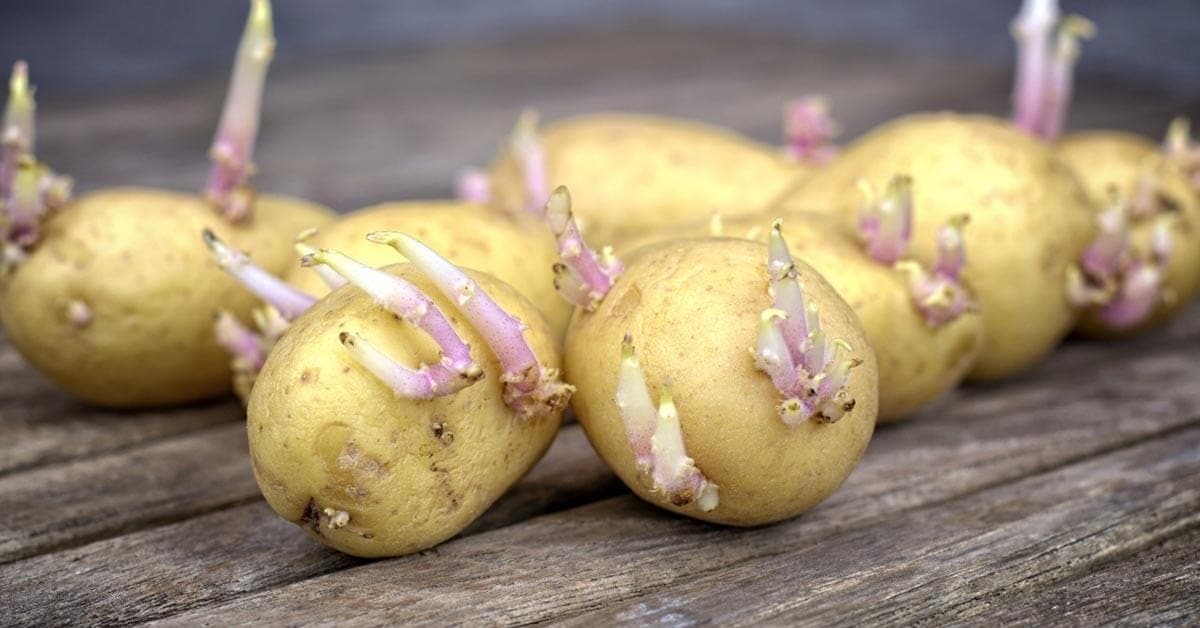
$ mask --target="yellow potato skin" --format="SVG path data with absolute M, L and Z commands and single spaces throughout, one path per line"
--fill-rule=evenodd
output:
M 858 316 L 877 359 L 879 382 L 877 423 L 890 423 L 906 418 L 960 383 L 976 360 L 984 341 L 982 320 L 978 312 L 968 312 L 951 323 L 935 328 L 928 326 L 915 306 L 907 289 L 907 278 L 902 272 L 875 262 L 865 255 L 861 246 L 835 217 L 796 210 L 781 210 L 755 217 L 746 216 L 723 220 L 723 234 L 728 237 L 743 237 L 765 243 L 774 218 L 782 218 L 785 236 L 793 256 L 811 266 L 827 280 Z M 708 236 L 712 230 L 709 224 L 693 223 L 648 234 L 637 246 L 664 240 Z
M 1029 367 L 1046 355 L 1073 327 L 1078 315 L 1065 296 L 1066 272 L 1094 237 L 1095 227 L 1088 201 L 1072 172 L 1053 157 L 1051 149 L 1002 120 L 985 116 L 936 113 L 910 115 L 886 124 L 848 146 L 836 159 L 809 178 L 786 204 L 839 215 L 848 226 L 855 224 L 862 197 L 854 184 L 860 177 L 881 191 L 895 173 L 913 176 L 914 221 L 911 257 L 925 264 L 932 264 L 936 257 L 936 228 L 957 215 L 967 214 L 971 221 L 963 230 L 967 260 L 963 280 L 980 305 L 986 337 L 985 346 L 968 379 L 988 381 L 1010 377 Z
M 244 233 L 243 237 L 247 239 L 242 246 L 251 254 L 254 261 L 268 271 L 278 276 L 298 265 L 298 257 L 294 247 L 296 236 L 309 229 L 322 227 L 337 219 L 337 215 L 327 207 L 303 199 L 277 195 L 259 194 L 255 199 L 253 213 L 244 224 L 237 225 Z
M 256 304 L 256 299 L 215 265 L 199 235 L 207 227 L 232 244 L 270 261 L 281 271 L 290 237 L 277 244 L 267 229 L 283 206 L 270 205 L 264 225 L 229 226 L 202 198 L 168 191 L 142 188 L 115 188 L 84 195 L 49 218 L 44 226 L 42 239 L 24 262 L 0 282 L 0 321 L 8 338 L 33 366 L 73 395 L 92 405 L 115 408 L 137 408 L 181 404 L 227 394 L 231 387 L 228 355 L 214 341 L 213 316 L 218 307 L 245 317 Z M 71 301 L 81 302 L 91 310 L 91 320 L 79 326 L 67 319 Z
M 809 168 L 785 157 L 779 150 L 718 127 L 682 119 L 625 113 L 601 113 L 565 119 L 546 125 L 540 135 L 546 160 L 549 189 L 562 184 L 571 189 L 574 215 L 593 246 L 616 244 L 649 229 L 704 218 L 715 210 L 751 209 L 760 210 L 808 175 Z M 516 160 L 506 151 L 493 163 L 490 173 L 494 204 L 515 213 L 526 212 L 524 178 Z
M 1096 317 L 1093 312 L 1085 312 L 1077 328 L 1083 335 L 1105 338 L 1129 336 L 1162 324 L 1191 302 L 1200 286 L 1200 200 L 1190 186 L 1186 176 L 1172 163 L 1165 159 L 1159 161 L 1156 168 L 1158 192 L 1167 203 L 1177 208 L 1172 232 L 1174 244 L 1168 264 L 1164 285 L 1174 293 L 1173 301 L 1160 304 L 1148 320 L 1133 328 L 1116 331 Z M 1144 166 L 1162 152 L 1158 145 L 1138 135 L 1113 131 L 1089 131 L 1071 134 L 1063 138 L 1056 148 L 1056 155 L 1075 171 L 1096 209 L 1103 208 L 1109 203 L 1109 189 L 1114 188 L 1128 198 L 1132 195 Z M 1142 252 L 1148 250 L 1154 220 L 1141 220 L 1133 224 L 1131 237 L 1135 247 Z
M 563 338 L 573 307 L 555 292 L 552 267 L 558 260 L 556 244 L 548 228 L 539 220 L 530 216 L 500 214 L 482 205 L 448 200 L 383 203 L 355 211 L 324 227 L 307 242 L 311 247 L 337 250 L 371 266 L 381 266 L 404 261 L 403 256 L 390 247 L 368 241 L 365 236 L 369 232 L 382 230 L 401 231 L 419 239 L 458 266 L 487 272 L 512 286 L 532 301 L 547 319 L 556 338 Z M 311 295 L 320 297 L 328 292 L 328 288 L 315 272 L 295 264 L 284 277 L 288 282 Z
M 437 347 L 428 336 L 378 305 L 356 286 L 338 288 L 295 321 L 269 356 L 249 399 L 247 428 L 254 472 L 266 500 L 281 517 L 304 528 L 311 536 L 340 551 L 362 557 L 398 556 L 425 549 L 452 537 L 477 518 L 544 454 L 561 423 L 562 413 L 523 421 L 516 420 L 501 399 L 500 366 L 483 339 L 427 279 L 408 263 L 386 268 L 424 290 L 447 316 L 485 372 L 484 379 L 452 395 L 424 401 L 403 399 L 360 366 L 338 340 L 342 331 L 358 332 L 399 362 L 411 366 L 438 359 Z M 488 274 L 469 272 L 497 303 L 531 327 L 525 334 L 543 365 L 557 368 L 560 357 L 546 325 L 530 301 Z M 331 527 L 326 508 L 349 514 L 345 527 Z
M 211 228 L 222 237 L 237 241 L 218 215 L 198 197 L 153 190 L 115 189 L 89 194 L 68 205 L 45 223 L 42 241 L 11 276 L 0 282 L 0 318 L 9 339 L 32 365 L 64 389 L 88 403 L 107 407 L 128 408 L 182 403 L 219 395 L 229 390 L 228 358 L 213 338 L 212 317 L 219 304 L 245 314 L 255 300 L 211 262 L 199 235 L 203 228 Z M 68 303 L 75 299 L 91 309 L 92 320 L 84 326 L 75 326 L 67 319 Z
M 805 293 L 820 309 L 821 324 L 831 337 L 844 339 L 862 364 L 852 371 L 849 389 L 857 406 L 837 423 L 787 426 L 776 413 L 781 397 L 767 375 L 757 370 L 749 349 L 755 346 L 759 314 L 772 303 L 767 294 L 766 245 L 746 240 L 713 238 L 671 241 L 641 248 L 628 258 L 626 270 L 594 313 L 577 309 L 567 336 L 566 369 L 568 380 L 577 387 L 571 405 L 595 449 L 624 482 L 642 498 L 661 507 L 706 521 L 737 526 L 760 525 L 793 517 L 819 503 L 839 487 L 857 463 L 873 432 L 877 408 L 877 374 L 874 354 L 855 315 L 829 284 L 808 265 L 798 264 Z M 657 401 L 661 383 L 670 378 L 687 452 L 707 478 L 719 486 L 719 506 L 703 513 L 694 505 L 674 506 L 639 476 L 615 400 L 622 339 L 630 331 L 652 396 Z

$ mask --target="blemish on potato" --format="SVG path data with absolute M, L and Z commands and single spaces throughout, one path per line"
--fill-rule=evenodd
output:
M 460 506 L 460 502 L 458 497 L 454 491 L 450 479 L 450 472 L 440 467 L 437 462 L 432 462 L 428 468 L 437 475 L 439 484 L 446 496 L 449 502 L 451 510 L 458 510 Z
M 300 377 L 300 381 L 304 383 L 314 383 L 319 380 L 319 371 L 312 369 L 305 369 L 302 373 Z
M 453 443 L 454 435 L 449 429 L 448 425 L 443 421 L 434 421 L 431 425 L 431 429 L 435 438 L 441 442 L 442 444 L 447 446 Z
M 73 299 L 68 302 L 66 309 L 66 317 L 69 323 L 77 329 L 84 329 L 90 326 L 93 319 L 93 313 L 90 307 L 83 301 L 77 299 Z
M 354 442 L 348 440 L 345 444 L 337 459 L 339 468 L 343 470 L 349 470 L 356 477 L 364 473 L 376 477 L 382 477 L 386 472 L 384 465 L 374 458 L 363 453 Z
M 310 498 L 302 513 L 298 523 L 317 536 L 322 536 L 320 521 L 323 513 L 314 500 Z
M 625 319 L 629 317 L 631 313 L 637 309 L 641 302 L 641 292 L 637 285 L 632 285 L 621 295 L 619 301 L 613 306 L 612 315 L 618 318 Z

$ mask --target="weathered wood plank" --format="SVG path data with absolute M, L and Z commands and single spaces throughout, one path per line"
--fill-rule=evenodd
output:
M 1147 339 L 1108 349 L 1108 360 L 1092 359 L 1092 370 L 1054 368 L 1056 361 L 1072 362 L 1076 345 L 1070 345 L 1043 370 L 1047 376 L 1017 385 L 967 389 L 923 419 L 881 430 L 846 487 L 822 506 L 796 520 L 764 529 L 732 530 L 671 517 L 627 496 L 528 521 L 516 526 L 446 544 L 430 554 L 370 564 L 181 615 L 179 622 L 196 621 L 213 613 L 222 621 L 269 615 L 281 621 L 352 620 L 375 624 L 396 621 L 442 621 L 454 617 L 506 623 L 535 622 L 585 612 L 739 565 L 752 571 L 757 562 L 780 553 L 800 552 L 848 531 L 879 525 L 917 507 L 969 516 L 957 509 L 955 499 L 1108 452 L 1200 422 L 1199 362 L 1178 352 L 1181 341 L 1196 346 L 1195 334 L 1162 347 Z M 804 581 L 793 573 L 789 582 Z
M 1019 533 L 1028 517 L 1036 516 L 1035 533 L 1063 522 L 1062 532 L 1070 538 L 1069 522 L 1083 526 L 1093 516 L 1102 529 L 1114 516 L 1132 521 L 1133 538 L 1152 539 L 1174 526 L 1197 524 L 1200 429 L 1095 458 L 1021 482 L 985 490 L 962 503 L 977 510 L 958 509 L 958 503 L 937 502 L 903 515 L 873 518 L 873 526 L 853 526 L 851 513 L 817 510 L 813 516 L 772 528 L 739 532 L 667 517 L 631 499 L 614 500 L 448 544 L 431 555 L 361 567 L 167 620 L 169 624 L 237 622 L 267 616 L 280 623 L 334 621 L 374 624 L 461 621 L 530 623 L 599 610 L 600 616 L 583 618 L 602 624 L 614 619 L 688 624 L 715 615 L 722 621 L 762 621 L 776 616 L 745 614 L 759 597 L 807 602 L 794 607 L 799 614 L 843 591 L 847 595 L 820 607 L 824 622 L 841 621 L 856 603 L 890 595 L 899 585 L 854 580 L 850 574 L 870 574 L 878 565 L 901 575 L 921 572 L 907 564 L 924 553 L 948 552 L 942 559 L 955 558 L 953 540 L 979 541 L 1006 537 L 988 531 L 1006 526 L 1005 533 L 1032 546 L 1040 539 Z M 711 591 L 715 599 L 731 569 L 743 576 L 718 605 L 703 604 Z M 659 606 L 640 604 L 641 596 L 660 590 L 672 591 Z M 613 615 L 606 606 L 627 601 L 631 604 L 617 609 L 632 615 Z M 772 565 L 779 573 L 759 572 L 759 565 Z M 957 557 L 969 565 L 981 556 Z M 1050 541 L 1071 547 L 1068 537 Z M 786 624 L 804 617 L 777 618 Z M 1110 507 L 1109 519 L 1098 515 Z M 921 537 L 907 540 L 900 532 Z
M 1048 623 L 1067 623 L 1075 625 L 1097 625 L 1113 621 L 1126 625 L 1196 625 L 1200 620 L 1200 533 L 1199 526 L 1140 552 L 1089 567 L 1090 571 L 1077 577 L 1047 586 L 1039 585 L 1035 591 L 1015 587 L 981 599 L 972 599 L 970 604 L 959 603 L 954 610 L 954 615 L 966 622 L 984 617 L 997 624 L 1009 625 L 1039 617 L 1046 618 Z
M 243 415 L 240 409 L 232 400 L 173 409 L 126 413 L 105 411 L 87 407 L 73 400 L 27 366 L 17 352 L 0 336 L 0 476 L 38 466 L 74 460 L 89 456 L 116 451 L 129 446 L 237 420 Z
M 153 525 L 175 521 L 257 498 L 258 491 L 249 467 L 244 425 L 233 423 L 77 462 L 45 467 L 0 477 L 0 512 L 5 512 L 5 525 L 0 530 L 0 562 L 7 562 L 31 555 Z
M 5 591 L 5 623 L 39 625 L 83 622 L 109 625 L 147 621 L 200 606 L 222 602 L 255 591 L 350 567 L 364 562 L 329 550 L 274 514 L 264 502 L 258 501 L 178 522 L 0 566 L 0 590 Z M 566 427 L 541 462 L 463 535 L 474 534 L 611 495 L 620 490 L 620 483 L 594 454 L 578 426 Z
M 576 618 L 575 624 L 648 623 L 705 618 L 720 624 L 865 625 L 962 622 L 968 619 L 991 620 L 995 610 L 988 602 L 994 595 L 1035 596 L 1039 588 L 1087 572 L 1091 564 L 1131 554 L 1173 535 L 1200 526 L 1200 429 L 1190 429 L 1053 472 L 976 494 L 954 503 L 917 510 L 813 543 L 700 574 L 696 577 L 617 606 Z M 1145 584 L 1125 583 L 1132 598 Z M 1055 616 L 1023 617 L 1036 623 L 1050 622 Z M 1100 622 L 1113 620 L 1113 614 L 1098 608 Z

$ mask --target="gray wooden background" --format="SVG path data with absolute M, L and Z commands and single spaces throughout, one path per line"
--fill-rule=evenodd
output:
M 500 42 L 516 38 L 649 27 L 657 30 L 711 28 L 794 36 L 811 43 L 839 43 L 994 60 L 1010 56 L 1012 45 L 1004 26 L 1019 7 L 1019 0 L 509 0 L 275 0 L 275 10 L 281 42 L 281 61 L 332 55 L 395 54 L 402 51 Z M 114 87 L 156 82 L 181 73 L 221 72 L 237 39 L 247 3 L 243 0 L 6 0 L 0 4 L 0 63 L 23 55 L 37 66 L 40 83 L 48 87 Z M 1200 90 L 1200 3 L 1195 0 L 1065 0 L 1064 12 L 1081 12 L 1097 23 L 1103 38 L 1087 50 L 1080 72 L 1092 78 L 1115 77 Z

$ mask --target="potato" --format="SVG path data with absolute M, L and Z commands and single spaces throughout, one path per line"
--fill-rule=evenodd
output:
M 835 423 L 789 417 L 795 424 L 784 423 L 782 412 L 791 412 L 771 377 L 758 368 L 754 353 L 762 326 L 772 323 L 762 315 L 774 305 L 768 293 L 768 247 L 758 242 L 728 238 L 673 240 L 641 248 L 627 257 L 625 270 L 594 310 L 577 309 L 566 342 L 566 375 L 577 389 L 571 405 L 595 449 L 624 482 L 642 498 L 661 507 L 707 521 L 738 526 L 761 525 L 795 516 L 826 498 L 845 480 L 859 459 L 873 431 L 877 407 L 876 360 L 855 314 L 820 275 L 805 263 L 794 264 L 807 302 L 816 308 L 826 339 L 841 341 L 832 364 L 849 369 L 848 383 L 828 421 L 845 412 Z M 627 435 L 621 404 L 631 407 L 628 391 L 621 392 L 618 385 L 632 359 L 623 360 L 622 343 L 627 333 L 651 397 L 658 398 L 669 386 L 674 404 L 664 404 L 652 447 Z M 695 481 L 679 491 L 653 481 L 660 467 L 648 479 L 643 456 L 659 456 L 668 450 Z M 662 432 L 676 424 L 674 441 Z
M 297 319 L 270 354 L 250 398 L 247 426 L 254 474 L 265 497 L 275 511 L 330 547 L 360 557 L 398 556 L 428 548 L 457 534 L 487 509 L 539 459 L 551 442 L 562 420 L 562 408 L 521 420 L 505 402 L 501 365 L 484 335 L 454 310 L 458 306 L 438 292 L 433 283 L 408 263 L 385 268 L 421 289 L 447 317 L 482 369 L 482 379 L 452 394 L 426 399 L 402 398 L 373 375 L 342 346 L 341 334 L 360 334 L 393 359 L 408 365 L 439 363 L 439 347 L 432 339 L 381 306 L 354 284 L 338 288 Z M 534 306 L 509 286 L 485 273 L 470 271 L 470 276 L 503 308 L 530 326 L 524 335 L 545 366 L 556 367 L 559 359 L 555 340 Z
M 651 233 L 628 245 L 635 247 L 659 241 L 715 235 L 739 237 L 766 242 L 774 218 L 782 218 L 793 254 L 821 274 L 854 311 L 858 317 L 877 358 L 879 385 L 877 422 L 884 423 L 906 418 L 958 384 L 970 369 L 983 345 L 982 319 L 977 312 L 969 311 L 944 324 L 935 326 L 927 323 L 909 291 L 909 277 L 905 272 L 872 260 L 838 220 L 831 216 L 795 210 L 767 212 L 759 217 L 745 216 L 668 228 Z
M 1114 192 L 1130 202 L 1129 235 L 1133 254 L 1140 259 L 1150 258 L 1155 229 L 1161 219 L 1166 219 L 1171 241 L 1170 251 L 1155 300 L 1148 317 L 1125 324 L 1115 324 L 1096 308 L 1089 309 L 1080 322 L 1079 330 L 1086 335 L 1104 337 L 1126 335 L 1161 325 L 1193 300 L 1200 283 L 1200 203 L 1185 174 L 1163 155 L 1159 146 L 1138 135 L 1113 131 L 1092 131 L 1069 134 L 1056 147 L 1056 155 L 1075 171 L 1095 207 L 1099 209 L 1110 203 L 1110 195 Z
M 1003 121 L 989 117 L 938 113 L 907 116 L 889 123 L 847 146 L 842 154 L 807 180 L 786 204 L 838 215 L 853 229 L 861 201 L 856 182 L 861 179 L 880 190 L 893 175 L 906 174 L 913 178 L 914 217 L 911 257 L 925 265 L 933 264 L 936 253 L 935 229 L 957 215 L 968 215 L 970 225 L 962 232 L 969 257 L 963 280 L 980 307 L 985 331 L 985 346 L 969 377 L 978 380 L 993 380 L 1015 375 L 1047 354 L 1074 325 L 1078 314 L 1066 297 L 1067 272 L 1096 234 L 1092 214 L 1083 191 L 1069 169 L 1053 158 L 1051 149 Z
M 547 195 L 551 184 L 565 184 L 578 196 L 575 210 L 580 226 L 591 243 L 612 244 L 648 229 L 707 217 L 715 210 L 761 210 L 808 174 L 809 168 L 783 156 L 782 151 L 720 128 L 687 120 L 627 113 L 606 113 L 568 118 L 546 126 L 539 137 L 544 164 L 544 176 L 534 178 Z M 494 161 L 490 171 L 492 197 L 496 205 L 516 213 L 539 210 L 546 199 L 530 198 L 523 166 L 508 150 Z
M 537 219 L 526 215 L 506 216 L 479 205 L 454 201 L 414 201 L 375 205 L 351 213 L 324 227 L 305 243 L 313 247 L 336 249 L 375 267 L 404 261 L 395 250 L 369 242 L 364 236 L 367 232 L 386 229 L 410 233 L 440 252 L 457 265 L 487 272 L 514 287 L 533 302 L 546 318 L 558 338 L 563 337 L 572 307 L 554 291 L 552 267 L 557 258 L 554 242 L 546 227 Z M 295 264 L 284 277 L 289 283 L 314 296 L 323 296 L 329 288 L 313 271 Z
M 208 227 L 235 245 L 248 250 L 277 271 L 283 268 L 291 242 L 267 231 L 274 226 L 324 218 L 321 210 L 301 204 L 302 212 L 290 213 L 295 203 L 265 202 L 263 217 L 243 226 L 229 226 L 199 197 L 160 190 L 137 188 L 115 188 L 86 195 L 52 215 L 43 227 L 41 240 L 7 276 L 0 279 L 0 320 L 9 339 L 34 367 L 81 400 L 104 407 L 127 408 L 179 404 L 213 397 L 230 391 L 229 361 L 212 336 L 212 318 L 218 305 L 245 317 L 255 305 L 255 299 L 211 262 L 198 234 Z
M 214 163 L 204 198 L 148 188 L 116 188 L 96 192 L 67 205 L 67 188 L 34 158 L 34 103 L 23 63 L 15 65 L 6 112 L 5 164 L 0 180 L 6 207 L 0 222 L 0 319 L 12 344 L 37 368 L 69 392 L 92 404 L 123 408 L 179 404 L 209 398 L 230 391 L 230 368 L 212 332 L 212 317 L 221 306 L 239 317 L 248 315 L 255 301 L 211 262 L 198 236 L 209 228 L 238 248 L 250 251 L 265 270 L 278 273 L 289 265 L 295 233 L 330 220 L 329 210 L 297 199 L 256 195 L 246 180 L 254 170 L 251 158 L 257 127 L 262 85 L 274 45 L 269 2 L 254 0 L 212 154 Z

